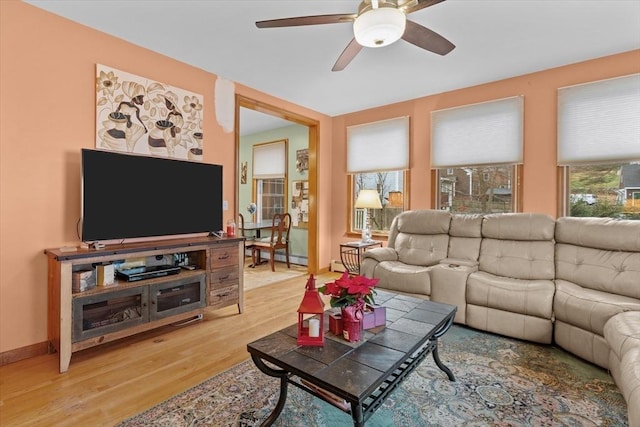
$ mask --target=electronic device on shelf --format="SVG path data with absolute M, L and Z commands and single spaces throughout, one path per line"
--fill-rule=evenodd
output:
M 180 272 L 180 267 L 165 265 L 160 265 L 156 266 L 144 266 L 131 268 L 127 269 L 117 270 L 116 275 L 120 278 L 124 279 L 130 282 L 135 281 L 157 277 L 159 277 L 177 274 Z

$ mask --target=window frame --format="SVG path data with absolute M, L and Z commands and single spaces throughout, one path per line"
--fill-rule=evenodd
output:
M 498 164 L 490 165 L 484 164 L 482 165 L 472 165 L 455 167 L 454 169 L 466 168 L 477 168 L 490 167 L 509 166 L 512 168 L 511 179 L 512 201 L 511 200 L 512 213 L 522 212 L 522 197 L 523 165 L 519 164 Z M 447 175 L 442 175 L 438 172 L 444 169 L 446 173 L 447 168 L 436 168 L 431 170 L 431 180 L 432 184 L 431 189 L 433 197 L 432 198 L 433 209 L 446 210 L 440 203 L 440 177 L 446 177 Z M 461 213 L 463 212 L 458 212 L 454 211 L 454 213 Z
M 260 182 L 275 180 L 282 180 L 283 192 L 275 197 L 282 197 L 283 201 L 282 208 L 284 212 L 288 212 L 288 169 L 289 165 L 288 160 L 288 138 L 254 144 L 252 148 L 252 201 L 254 199 L 257 207 L 256 216 L 256 223 L 265 220 L 264 215 L 265 203 L 263 199 L 263 193 Z M 281 169 L 274 170 L 269 167 L 266 174 L 255 173 L 262 166 L 257 164 L 260 159 L 255 155 L 257 151 L 262 153 L 267 152 L 272 157 L 274 153 L 282 155 L 282 158 L 275 158 L 271 157 L 266 160 L 271 161 L 276 165 L 281 165 Z M 267 221 L 272 218 L 266 218 Z
M 355 182 L 357 173 L 352 174 L 347 174 L 347 182 L 346 184 L 348 193 L 347 212 L 347 235 L 353 237 L 361 235 L 362 229 L 360 228 L 356 228 L 354 221 L 356 214 L 354 206 L 356 197 L 355 193 L 356 189 L 356 184 Z M 409 208 L 409 194 L 410 170 L 398 170 L 396 171 L 382 171 L 362 172 L 358 174 L 364 174 L 392 172 L 401 172 L 403 181 L 402 195 L 403 197 L 401 208 L 395 208 L 401 211 L 397 214 L 407 211 Z M 374 228 L 372 223 L 372 238 L 387 238 L 390 230 L 380 229 Z M 383 210 L 387 209 L 387 205 L 383 205 Z
M 571 167 L 592 166 L 603 166 L 609 164 L 613 165 L 624 164 L 632 164 L 640 162 L 640 158 L 627 161 L 607 161 L 583 163 L 563 166 L 558 166 L 558 209 L 557 211 L 558 217 L 571 217 L 571 210 L 572 206 L 571 199 Z M 601 200 L 598 193 L 594 193 L 599 200 Z M 613 216 L 602 216 L 609 218 L 617 218 Z M 622 214 L 629 214 L 623 210 Z M 633 202 L 631 206 L 635 206 Z M 634 220 L 638 219 L 630 218 Z
M 256 214 L 256 222 L 261 222 L 265 220 L 271 220 L 276 213 L 283 213 L 287 212 L 287 199 L 288 195 L 287 190 L 287 177 L 283 178 L 257 178 L 253 179 L 253 194 L 255 195 L 254 199 L 257 207 Z M 273 215 L 265 217 L 264 212 L 266 208 L 264 200 L 265 194 L 260 187 L 260 182 L 269 181 L 275 181 L 278 180 L 282 180 L 283 193 L 267 193 L 273 198 L 282 198 L 282 206 L 283 210 L 279 212 L 273 211 Z

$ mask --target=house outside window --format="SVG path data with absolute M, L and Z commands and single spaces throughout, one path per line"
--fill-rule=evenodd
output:
M 437 208 L 458 213 L 497 213 L 514 212 L 514 190 L 511 185 L 517 172 L 518 167 L 511 165 L 485 165 L 481 166 L 461 167 L 453 168 L 453 174 L 448 173 L 449 169 L 438 169 L 436 174 L 439 184 L 439 197 L 436 204 Z
M 606 217 L 632 219 L 640 219 L 640 161 L 636 163 L 612 163 L 572 166 L 568 166 L 569 182 L 569 215 L 583 217 Z
M 349 176 L 348 190 L 349 194 L 349 209 L 348 232 L 360 234 L 365 223 L 365 209 L 359 209 L 354 207 L 359 192 L 364 189 L 377 191 L 381 200 L 382 209 L 370 209 L 371 227 L 373 235 L 383 235 L 388 233 L 392 221 L 397 215 L 405 210 L 408 205 L 407 189 L 405 185 L 407 181 L 407 171 L 409 167 L 409 117 L 402 117 L 361 125 L 347 127 L 347 172 Z
M 640 73 L 632 75 L 562 88 L 558 89 L 558 163 L 564 190 L 560 202 L 560 215 L 623 218 L 640 220 L 640 202 L 635 194 L 640 192 L 640 110 Z
M 432 112 L 431 158 L 434 181 L 434 205 L 438 209 L 461 213 L 502 213 L 519 211 L 520 199 L 519 184 L 521 180 L 523 152 L 523 97 L 513 97 L 503 99 Z

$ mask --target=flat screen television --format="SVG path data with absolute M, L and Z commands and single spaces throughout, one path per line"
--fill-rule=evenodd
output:
M 81 237 L 82 242 L 112 241 L 133 238 L 144 238 L 202 233 L 222 230 L 222 165 L 211 164 L 87 149 L 82 149 L 81 176 L 82 180 Z

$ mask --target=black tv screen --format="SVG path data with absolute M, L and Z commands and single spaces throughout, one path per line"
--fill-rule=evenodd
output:
M 82 149 L 82 241 L 87 242 L 188 234 L 218 231 L 222 229 L 222 166 L 211 164 L 86 149 Z

